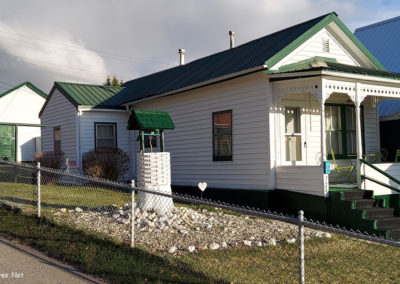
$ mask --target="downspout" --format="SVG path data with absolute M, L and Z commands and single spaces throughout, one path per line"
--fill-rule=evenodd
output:
M 82 111 L 80 110 L 78 110 L 76 118 L 76 146 L 77 150 L 76 151 L 77 155 L 77 159 L 76 159 L 78 167 L 82 170 L 81 159 L 81 147 L 80 130 L 80 116 L 82 115 Z

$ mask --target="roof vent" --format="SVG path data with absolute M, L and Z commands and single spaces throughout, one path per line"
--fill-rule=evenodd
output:
M 229 31 L 230 41 L 230 48 L 234 48 L 235 47 L 235 43 L 234 41 L 235 37 L 235 33 L 233 31 Z
M 185 64 L 184 61 L 185 49 L 179 49 L 179 51 L 178 51 L 180 55 L 180 66 L 181 66 Z
M 325 52 L 330 52 L 330 46 L 329 39 L 322 39 L 322 51 Z

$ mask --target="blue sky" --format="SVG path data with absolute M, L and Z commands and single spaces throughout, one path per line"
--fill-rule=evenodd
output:
M 107 74 L 116 75 L 125 81 L 170 67 L 177 65 L 179 61 L 178 48 L 186 48 L 186 62 L 229 48 L 228 30 L 233 30 L 236 34 L 236 44 L 240 44 L 284 28 L 333 11 L 337 12 L 340 18 L 353 32 L 355 28 L 400 15 L 400 4 L 396 1 L 373 0 L 369 1 L 351 0 L 229 0 L 122 0 L 105 2 L 94 0 L 0 0 L 1 7 L 0 14 L 0 92 L 23 81 L 30 81 L 48 93 L 55 81 L 82 82 L 100 84 L 105 81 Z

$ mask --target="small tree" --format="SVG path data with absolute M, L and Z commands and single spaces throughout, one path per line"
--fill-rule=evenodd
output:
M 116 86 L 118 87 L 122 85 L 123 84 L 123 80 L 118 80 L 116 76 L 114 75 L 111 80 L 110 75 L 108 75 L 104 84 L 102 85 L 107 86 Z

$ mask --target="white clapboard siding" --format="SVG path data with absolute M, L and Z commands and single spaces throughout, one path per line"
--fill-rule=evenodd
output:
M 36 150 L 36 138 L 41 136 L 41 131 L 40 127 L 38 127 L 18 126 L 17 153 L 17 161 L 22 161 L 29 162 L 33 160 Z
M 321 196 L 326 196 L 327 194 L 324 184 L 324 178 L 322 166 L 277 166 L 276 169 L 276 185 L 277 189 L 287 190 L 302 193 L 311 194 Z
M 83 111 L 79 119 L 80 123 L 80 151 L 79 155 L 82 159 L 83 154 L 95 148 L 95 123 L 116 123 L 117 127 L 117 147 L 121 149 L 129 155 L 131 164 L 131 168 L 130 172 L 133 173 L 134 171 L 135 160 L 134 151 L 134 140 L 137 138 L 133 136 L 133 131 L 127 131 L 127 124 L 129 116 L 129 112 L 102 111 L 100 110 L 92 110 L 90 111 Z M 80 160 L 80 167 L 81 165 L 81 158 Z M 131 178 L 132 174 L 128 177 Z
M 365 152 L 368 153 L 375 152 L 379 150 L 380 149 L 379 132 L 379 118 L 377 112 L 377 108 L 375 107 L 371 109 L 365 108 L 364 111 L 364 123 L 365 149 L 366 147 Z
M 325 28 L 324 28 L 296 49 L 277 64 L 272 69 L 277 69 L 281 66 L 290 64 L 295 63 L 299 61 L 311 58 L 318 56 L 323 57 L 335 58 L 337 62 L 349 65 L 358 66 L 360 65 L 351 55 L 349 51 L 345 49 L 343 45 Z M 329 52 L 324 52 L 322 47 L 323 43 L 323 39 L 329 39 Z
M 54 127 L 61 126 L 61 148 L 70 162 L 77 162 L 76 139 L 76 124 L 77 110 L 69 100 L 57 89 L 55 89 L 41 116 L 41 123 L 46 126 L 42 130 L 42 151 L 45 152 L 54 150 L 54 135 L 53 131 Z
M 132 108 L 168 111 L 177 129 L 165 131 L 165 141 L 166 151 L 171 152 L 172 185 L 196 186 L 198 182 L 203 181 L 208 182 L 208 187 L 221 188 L 267 190 L 269 182 L 269 151 L 268 146 L 269 132 L 267 128 L 268 118 L 268 103 L 267 82 L 262 73 L 251 75 L 195 90 L 172 96 L 135 104 Z M 212 134 L 212 113 L 226 110 L 232 110 L 233 129 L 233 161 L 213 161 Z
M 362 165 L 362 170 L 366 176 L 367 176 L 384 183 L 400 189 L 399 185 L 377 171 L 366 165 Z M 375 183 L 369 180 L 365 180 L 363 184 L 363 188 L 369 190 L 373 190 L 375 195 L 397 194 L 399 193 L 390 189 Z M 384 171 L 396 179 L 400 180 L 400 163 L 379 163 L 373 165 L 383 171 Z
M 40 120 L 38 115 L 45 101 L 45 99 L 39 95 L 27 86 L 23 86 L 19 88 L 1 98 L 0 99 L 0 123 L 8 123 L 6 122 L 14 123 L 19 123 L 40 124 Z

